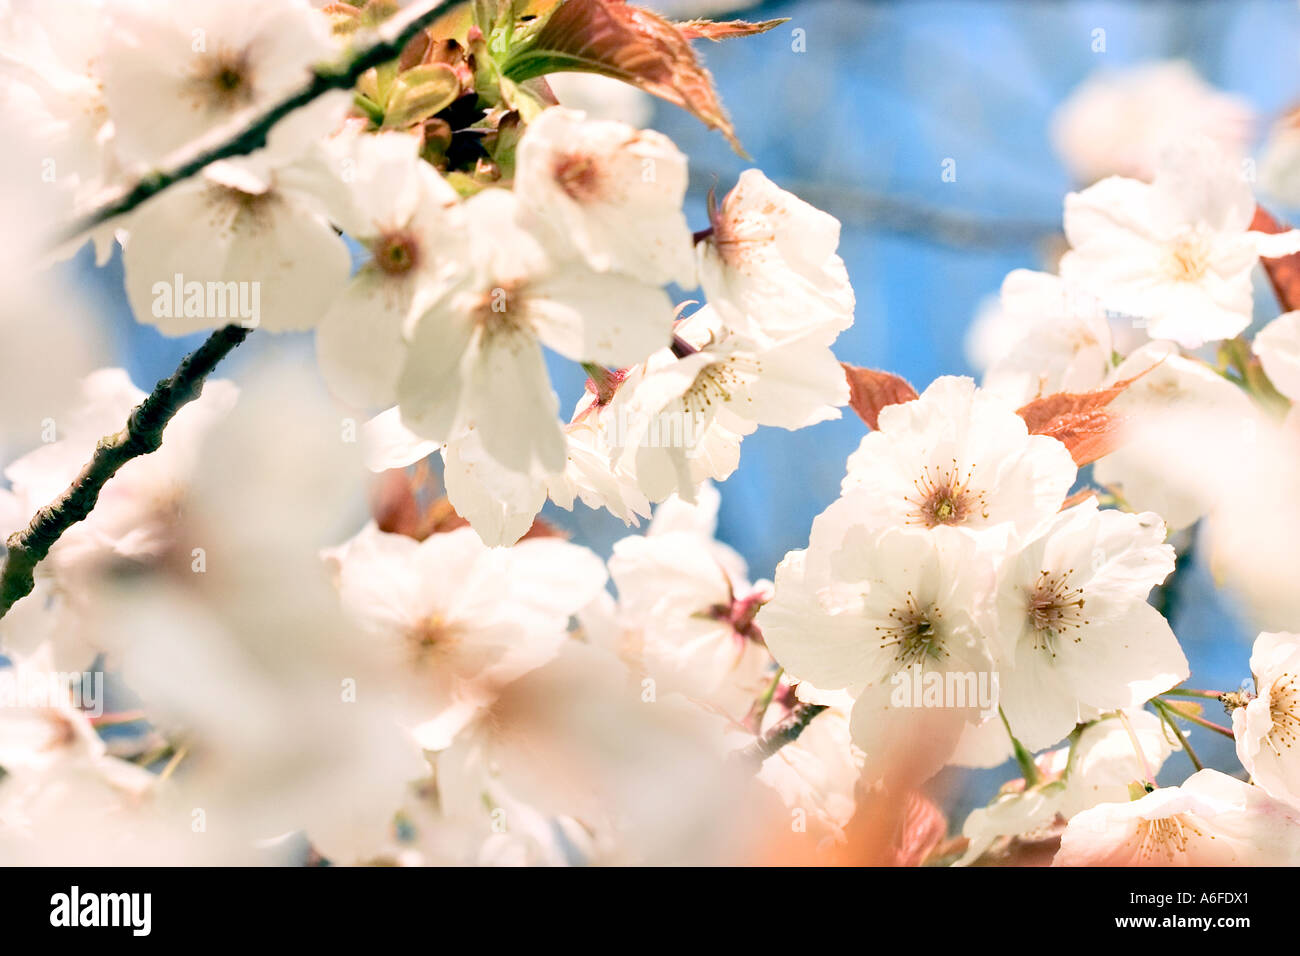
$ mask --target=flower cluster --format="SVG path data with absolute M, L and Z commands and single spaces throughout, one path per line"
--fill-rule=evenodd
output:
M 509 864 L 788 862 L 1107 865 L 1300 863 L 1300 601 L 1290 580 L 1300 555 L 1300 235 L 1258 206 L 1244 149 L 1251 111 L 1175 63 L 1089 81 L 1059 112 L 1054 136 L 1081 188 L 1065 197 L 1060 259 L 1010 273 L 975 333 L 981 378 L 941 375 L 919 392 L 891 372 L 842 364 L 833 350 L 856 314 L 837 221 L 752 168 L 693 207 L 688 157 L 645 123 L 644 92 L 683 108 L 740 146 L 691 40 L 759 35 L 778 23 L 674 21 L 618 0 L 563 0 L 539 7 L 487 0 L 444 18 L 446 4 L 288 0 L 10 0 L 0 32 L 0 98 L 48 174 L 43 264 L 93 239 L 101 263 L 119 247 L 133 315 L 166 335 L 213 334 L 150 394 L 117 367 L 92 370 L 60 403 L 33 386 L 0 437 L 16 446 L 0 497 L 0 854 L 18 862 Z M 719 486 L 738 468 L 742 440 L 762 426 L 793 431 L 837 419 L 847 405 L 867 430 L 845 463 L 840 491 L 767 579 L 722 539 Z M 1193 689 L 1173 610 L 1200 560 L 1260 633 L 1239 690 Z M 1014 768 L 995 796 L 951 834 L 932 781 L 945 768 Z M 578 502 L 638 527 L 600 554 L 547 517 Z M 1205 767 L 1190 728 L 1231 736 L 1240 768 Z M 253 334 L 264 347 L 232 382 L 206 378 L 216 361 Z M 1297 165 L 1280 130 L 1265 165 L 1283 192 Z M 586 388 L 561 400 L 551 374 L 564 361 L 582 369 Z M 575 63 L 616 89 L 549 75 Z

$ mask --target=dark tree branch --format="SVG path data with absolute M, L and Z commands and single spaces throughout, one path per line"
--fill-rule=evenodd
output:
M 71 484 L 57 499 L 39 510 L 26 528 L 11 535 L 6 542 L 7 554 L 0 575 L 0 617 L 4 616 L 14 603 L 34 590 L 34 569 L 67 529 L 90 515 L 106 482 L 128 461 L 159 449 L 165 427 L 182 407 L 200 396 L 206 378 L 221 360 L 243 341 L 251 330 L 244 326 L 230 325 L 215 331 L 202 346 L 184 358 L 172 376 L 159 382 L 155 388 L 131 413 L 124 429 L 99 441 L 92 457 Z
M 455 6 L 461 0 L 438 0 L 432 3 L 426 2 L 395 16 L 380 32 L 380 39 L 336 69 L 320 67 L 314 71 L 310 82 L 294 94 L 274 105 L 235 133 L 210 146 L 201 141 L 186 148 L 183 157 L 170 169 L 149 174 L 128 189 L 121 190 L 59 232 L 57 242 L 62 243 L 84 235 L 112 218 L 129 212 L 173 185 L 194 175 L 213 162 L 250 153 L 264 146 L 272 127 L 289 114 L 335 89 L 350 89 L 367 70 L 396 58 L 408 42 L 440 15 Z

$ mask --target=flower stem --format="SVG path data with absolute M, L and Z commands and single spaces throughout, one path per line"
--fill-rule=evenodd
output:
M 56 245 L 80 237 L 109 220 L 129 212 L 173 185 L 194 175 L 213 162 L 247 154 L 264 146 L 272 127 L 289 114 L 335 89 L 351 89 L 365 71 L 398 57 L 408 42 L 440 15 L 455 6 L 461 0 L 427 0 L 412 9 L 397 15 L 379 33 L 379 39 L 339 67 L 316 67 L 310 81 L 296 92 L 275 104 L 232 134 L 227 134 L 213 146 L 205 138 L 190 144 L 175 154 L 180 157 L 169 169 L 156 171 L 144 177 L 129 188 L 120 189 L 59 232 Z
M 1033 760 L 1032 756 L 1015 736 L 1011 729 L 1009 722 L 1003 710 L 999 706 L 999 715 L 1011 741 L 1016 760 L 1021 770 L 1025 783 L 1026 788 L 1036 785 L 1040 779 L 1038 769 Z
M 1176 713 L 1162 701 L 1156 698 L 1153 703 L 1158 713 L 1170 729 L 1197 771 L 1203 770 L 1204 766 L 1180 729 L 1176 726 L 1175 717 Z
M 1231 729 L 1225 727 L 1200 717 L 1172 707 L 1166 701 L 1165 706 L 1169 707 L 1177 716 L 1228 737 L 1235 740 L 1235 735 Z M 1159 700 L 1162 698 L 1153 698 Z
M 778 669 L 772 680 L 760 697 L 756 700 L 744 723 L 757 735 L 761 730 L 763 719 L 774 697 L 784 672 L 783 667 Z
M 1224 695 L 1222 691 L 1197 689 L 1179 687 L 1164 692 L 1161 696 L 1166 697 L 1179 697 L 1205 699 L 1221 700 Z
M 245 340 L 251 329 L 232 324 L 214 332 L 202 346 L 184 358 L 172 376 L 159 382 L 143 402 L 132 411 L 124 429 L 99 441 L 90 461 L 61 495 L 36 513 L 27 527 L 9 536 L 4 564 L 0 571 L 0 618 L 35 586 L 34 571 L 63 533 L 90 514 L 104 485 L 126 463 L 160 448 L 164 429 L 181 407 L 199 397 L 205 379 L 222 359 Z
M 1149 793 L 1156 788 L 1155 778 L 1151 770 L 1144 751 L 1128 717 L 1124 711 L 1120 710 L 1116 712 L 1129 737 L 1143 774 L 1143 779 Z

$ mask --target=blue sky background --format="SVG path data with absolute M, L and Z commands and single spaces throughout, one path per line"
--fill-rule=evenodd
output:
M 900 372 L 920 388 L 940 374 L 969 372 L 962 342 L 976 308 L 1012 268 L 1041 266 L 1043 245 L 1059 227 L 1062 198 L 1073 184 L 1048 142 L 1050 113 L 1091 71 L 1171 57 L 1187 58 L 1210 83 L 1246 97 L 1264 117 L 1273 118 L 1300 98 L 1300 5 L 1292 0 L 1217 0 L 1202 2 L 1051 2 L 1047 0 L 868 2 L 864 0 L 811 0 L 761 6 L 762 17 L 789 16 L 792 22 L 764 36 L 701 47 L 754 164 L 772 179 L 842 219 L 842 252 L 858 297 L 857 323 L 835 345 L 841 360 Z M 724 484 L 720 536 L 749 559 L 753 576 L 767 578 L 787 550 L 805 545 L 811 519 L 835 498 L 847 456 L 865 431 L 851 416 L 794 433 L 764 428 L 744 442 L 740 469 Z M 1251 634 L 1213 590 L 1203 569 L 1195 570 L 1174 625 L 1192 661 L 1194 685 L 1233 688 L 1246 675 Z M 98 270 L 85 249 L 66 269 L 101 305 L 121 363 L 144 388 L 170 372 L 199 339 L 168 339 L 132 319 L 123 294 L 120 259 Z M 693 182 L 688 214 L 697 228 L 705 224 L 704 193 L 714 182 L 724 191 L 749 164 L 689 116 L 660 103 L 652 124 L 670 135 L 691 159 Z M 627 532 L 615 518 L 579 508 L 573 515 L 556 511 L 555 519 L 599 551 Z M 1208 763 L 1235 770 L 1229 743 L 1199 729 L 1191 739 Z M 581 372 L 556 365 L 557 386 L 566 402 L 580 386 Z M 238 380 L 238 364 L 269 344 L 254 335 L 225 372 Z M 1189 770 L 1184 759 L 1174 757 L 1165 776 L 1177 781 Z M 941 181 L 941 163 L 948 157 L 956 161 L 956 182 Z M 1106 52 L 1092 52 L 1093 30 L 1106 30 Z M 804 30 L 806 52 L 792 50 L 792 30 Z

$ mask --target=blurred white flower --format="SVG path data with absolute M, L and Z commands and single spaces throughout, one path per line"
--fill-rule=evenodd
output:
M 1165 529 L 1159 516 L 1098 509 L 1092 498 L 1060 513 L 1045 532 L 1007 560 L 999 586 L 998 619 L 1005 660 L 1001 676 L 1001 703 L 1014 735 L 1032 751 L 1061 741 L 1088 713 L 1137 706 L 1188 677 L 1188 664 L 1166 619 L 1145 600 L 1151 588 L 1163 581 L 1174 568 L 1174 548 L 1164 543 Z
M 370 651 L 387 671 L 422 688 L 416 713 L 410 715 L 418 738 L 429 749 L 445 748 L 460 728 L 493 700 L 500 687 L 553 658 L 566 638 L 570 617 L 592 600 L 607 580 L 603 563 L 587 549 L 553 539 L 531 539 L 508 549 L 487 549 L 470 528 L 434 534 L 421 543 L 407 536 L 381 532 L 372 523 L 332 553 L 343 607 L 371 639 Z
M 1044 785 L 1001 793 L 989 805 L 971 811 L 963 825 L 962 833 L 969 841 L 966 851 L 954 865 L 965 866 L 975 862 L 1001 837 L 1014 836 L 1032 840 L 1039 835 L 1046 835 L 1060 814 L 1064 786 L 1058 782 L 1050 782 Z
M 167 335 L 182 335 L 235 323 L 277 332 L 304 330 L 316 325 L 342 291 L 350 270 L 350 254 L 326 217 L 326 206 L 304 182 L 298 166 L 314 137 L 329 132 L 339 118 L 344 98 L 325 97 L 274 127 L 265 148 L 246 157 L 211 164 L 201 174 L 177 184 L 139 207 L 121 222 L 126 293 L 137 320 L 154 325 Z
M 555 659 L 504 688 L 497 700 L 435 757 L 439 802 L 446 817 L 481 833 L 516 834 L 525 827 L 538 850 L 549 842 L 570 863 L 686 864 L 737 860 L 753 846 L 757 784 L 744 762 L 726 760 L 729 722 L 673 694 L 649 695 L 615 656 L 600 648 L 569 640 Z M 561 828 L 551 841 L 537 841 L 537 817 Z M 578 821 L 587 839 L 575 834 L 566 820 Z M 583 857 L 594 848 L 596 859 Z M 530 808 L 523 818 L 519 806 Z
M 711 214 L 712 234 L 697 246 L 701 284 L 710 303 L 723 310 L 737 313 L 756 331 L 778 337 L 817 326 L 837 333 L 852 325 L 855 299 L 843 261 L 836 253 L 840 236 L 839 221 L 776 186 L 758 169 L 744 171 L 735 186 Z
M 1240 431 L 1251 429 L 1260 416 L 1242 390 L 1200 362 L 1182 356 L 1171 343 L 1151 342 L 1132 353 L 1109 374 L 1108 385 L 1140 375 L 1108 407 L 1125 418 L 1122 445 L 1095 463 L 1092 475 L 1099 484 L 1119 490 L 1130 509 L 1159 513 L 1171 531 L 1187 527 L 1208 511 L 1216 499 L 1216 493 L 1206 482 L 1170 480 L 1178 459 L 1152 456 L 1149 435 L 1176 417 L 1188 420 L 1199 418 L 1234 423 Z M 1190 444 L 1180 457 L 1195 449 Z M 1212 439 L 1214 433 L 1206 432 L 1206 439 Z
M 1154 339 L 1171 339 L 1188 348 L 1235 336 L 1250 324 L 1253 302 L 1251 271 L 1262 256 L 1275 257 L 1300 251 L 1300 230 L 1271 235 L 1250 230 L 1256 203 L 1242 171 L 1200 142 L 1167 153 L 1152 183 L 1112 176 L 1081 192 L 1066 196 L 1064 226 L 1071 249 L 1060 261 L 1061 277 L 1097 296 L 1108 309 L 1130 315 Z
M 1300 807 L 1300 750 L 1295 748 L 1300 739 L 1300 637 L 1293 633 L 1267 632 L 1259 635 L 1254 644 L 1250 664 L 1256 687 L 1256 696 L 1232 711 L 1232 722 L 1238 757 L 1253 781 L 1274 797 Z
M 774 790 L 790 810 L 801 810 L 807 815 L 810 832 L 826 841 L 844 842 L 844 832 L 856 809 L 855 790 L 862 770 L 864 755 L 852 742 L 850 730 L 851 697 L 843 693 L 819 694 L 819 701 L 828 705 L 806 727 L 797 739 L 787 744 L 764 761 L 757 774 L 757 779 Z M 788 683 L 783 683 L 777 696 L 765 714 L 762 731 L 766 732 L 790 715 L 793 694 L 782 700 L 785 694 L 793 690 Z M 808 689 L 801 686 L 797 689 L 803 698 Z
M 1175 60 L 1144 64 L 1124 70 L 1103 70 L 1090 75 L 1058 108 L 1052 120 L 1052 139 L 1055 149 L 1078 183 L 1087 185 L 1114 174 L 1148 181 L 1156 170 L 1160 156 L 1167 148 L 1200 136 L 1211 138 L 1229 157 L 1243 158 L 1253 134 L 1255 115 L 1247 100 L 1218 91 L 1204 81 L 1186 61 Z
M 1182 786 L 1157 789 L 1138 800 L 1121 803 L 1105 803 L 1079 813 L 1069 821 L 1053 866 L 1291 866 L 1300 862 L 1300 818 L 1295 811 L 1271 798 L 1262 790 L 1215 770 L 1207 769 L 1192 775 Z
M 1259 331 L 1253 339 L 1252 347 L 1269 379 L 1279 392 L 1293 401 L 1300 400 L 1300 312 L 1291 311 L 1279 316 Z
M 171 543 L 177 516 L 197 467 L 203 441 L 214 425 L 233 409 L 239 391 L 228 380 L 208 380 L 200 397 L 180 410 L 166 428 L 162 449 L 127 462 L 104 487 L 90 516 L 65 531 L 40 569 L 40 573 L 69 574 L 114 557 L 138 560 L 159 556 Z M 9 464 L 3 471 L 12 488 L 0 492 L 0 500 L 11 499 L 7 511 L 20 519 L 17 525 L 2 529 L 6 534 L 26 525 L 36 510 L 50 503 L 68 487 L 91 458 L 99 440 L 124 428 L 133 409 L 146 397 L 120 368 L 96 370 L 82 382 L 80 404 L 49 423 L 55 439 Z
M 104 98 L 114 129 L 113 146 L 124 164 L 152 165 L 183 146 L 306 85 L 312 68 L 335 54 L 326 17 L 301 0 L 116 0 L 108 8 L 109 26 L 102 53 Z
M 1020 269 L 1009 273 L 1001 286 L 1000 319 L 1008 328 L 1004 346 L 990 360 L 981 388 L 1002 395 L 1014 409 L 1036 398 L 1059 392 L 1083 393 L 1100 385 L 1110 367 L 1112 346 L 1110 328 L 1101 302 L 1050 274 Z
M 687 185 L 687 159 L 671 141 L 658 132 L 636 129 L 617 121 L 587 119 L 582 112 L 552 106 L 529 124 L 518 145 L 514 187 L 527 223 L 549 239 L 548 246 L 569 247 L 596 272 L 618 271 L 655 286 L 672 282 L 687 290 L 696 286 L 692 239 L 682 207 Z
M 1259 161 L 1260 192 L 1288 207 L 1300 206 L 1300 127 L 1297 123 L 1298 113 L 1294 109 L 1273 125 Z
M 618 589 L 620 624 L 639 638 L 638 662 L 663 692 L 676 692 L 713 705 L 739 721 L 771 680 L 771 660 L 752 621 L 767 594 L 765 589 L 750 586 L 741 556 L 711 537 L 720 495 L 710 486 L 703 487 L 697 507 L 671 497 L 656 509 L 655 519 L 645 535 L 626 537 L 615 543 L 609 563 L 610 574 Z M 674 514 L 692 513 L 700 525 L 692 526 Z
M 0 27 L 0 99 L 10 130 L 20 130 L 38 145 L 42 159 L 39 173 L 44 183 L 53 183 L 59 191 L 59 218 L 68 218 L 117 175 L 111 148 L 112 127 L 104 100 L 101 52 L 105 28 L 105 6 L 98 0 L 70 0 L 58 4 L 39 0 L 13 0 Z M 101 253 L 111 249 L 111 234 L 101 246 Z

